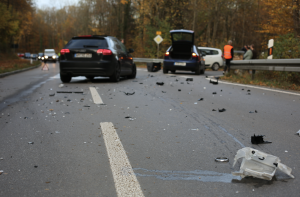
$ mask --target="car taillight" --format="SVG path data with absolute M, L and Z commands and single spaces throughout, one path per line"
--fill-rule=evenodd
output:
M 192 53 L 192 57 L 197 57 L 197 54 L 196 53 Z
M 108 49 L 98 49 L 97 52 L 97 54 L 101 54 L 102 53 L 104 55 L 112 55 L 112 51 Z
M 166 51 L 165 56 L 169 56 L 169 52 L 167 52 Z
M 64 55 L 66 53 L 70 53 L 70 50 L 68 49 L 63 49 L 60 51 L 61 55 Z

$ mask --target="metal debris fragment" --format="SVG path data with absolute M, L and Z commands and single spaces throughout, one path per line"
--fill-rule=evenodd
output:
M 217 110 L 220 112 L 225 112 L 227 110 L 224 108 L 220 109 Z
M 123 92 L 125 93 L 125 95 L 129 96 L 130 95 L 134 95 L 135 93 L 136 92 L 131 93 L 127 92 Z
M 218 157 L 214 159 L 216 160 L 214 161 L 219 162 L 229 162 L 229 159 L 225 157 Z
M 201 98 L 197 101 L 203 101 L 205 99 Z
M 254 133 L 254 136 L 251 136 L 251 143 L 254 144 L 264 144 L 271 143 L 273 142 L 265 141 L 264 141 L 263 137 L 266 135 L 255 135 Z
M 157 85 L 159 85 L 163 86 L 164 84 L 164 82 L 156 82 Z

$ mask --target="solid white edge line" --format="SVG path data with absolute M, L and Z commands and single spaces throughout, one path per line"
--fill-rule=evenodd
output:
M 264 90 L 271 91 L 275 92 L 288 94 L 293 95 L 300 96 L 300 94 L 298 93 L 287 92 L 285 91 L 276 90 L 265 88 L 254 86 L 244 84 L 230 83 L 231 82 L 217 81 L 220 83 L 231 85 L 246 87 L 250 88 L 254 88 Z M 208 80 L 212 78 L 206 78 Z
M 95 104 L 104 104 L 101 98 L 96 89 L 97 88 L 91 87 L 89 87 L 89 88 L 91 92 L 91 94 Z
M 111 168 L 116 189 L 118 197 L 126 197 L 128 196 L 143 197 L 144 195 L 127 156 L 123 146 L 114 127 L 114 125 L 110 122 L 101 122 L 100 125 L 102 130 L 102 134 L 104 139 Z

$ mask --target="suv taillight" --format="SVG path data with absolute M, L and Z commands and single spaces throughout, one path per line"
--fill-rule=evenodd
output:
M 165 56 L 169 56 L 169 52 L 167 52 L 166 51 Z
M 63 49 L 60 51 L 61 55 L 64 55 L 66 53 L 70 53 L 70 50 L 68 49 Z
M 102 53 L 104 55 L 112 55 L 112 51 L 108 49 L 98 49 L 97 52 L 97 54 L 101 54 Z

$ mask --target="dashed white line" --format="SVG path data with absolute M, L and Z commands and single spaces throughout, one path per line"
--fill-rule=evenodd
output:
M 96 89 L 97 88 L 91 87 L 89 88 L 91 92 L 91 94 L 95 104 L 104 104 L 101 98 Z
M 111 169 L 113 176 L 118 197 L 125 197 L 129 196 L 140 197 L 144 197 L 142 190 L 134 172 L 125 151 L 123 146 L 113 125 L 111 122 L 102 122 L 100 124 L 107 151 Z

